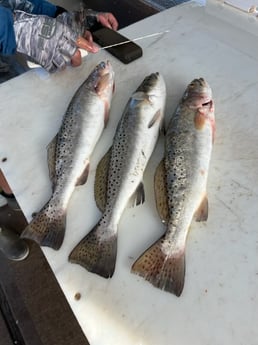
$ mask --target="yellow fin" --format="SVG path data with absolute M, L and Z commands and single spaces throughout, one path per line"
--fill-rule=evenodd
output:
M 94 191 L 95 199 L 97 206 L 100 209 L 103 213 L 106 205 L 107 191 L 107 184 L 109 168 L 110 161 L 111 155 L 111 147 L 107 152 L 102 158 L 98 164 L 95 177 L 94 187 Z
M 56 135 L 48 145 L 47 148 L 47 157 L 48 165 L 49 175 L 52 185 L 52 190 L 54 189 L 56 181 L 55 162 L 56 164 L 56 150 L 57 136 L 59 135 Z
M 154 179 L 154 187 L 155 193 L 156 207 L 162 222 L 167 223 L 168 219 L 168 210 L 167 193 L 165 179 L 166 174 L 165 172 L 164 159 L 162 159 L 157 168 L 156 171 Z

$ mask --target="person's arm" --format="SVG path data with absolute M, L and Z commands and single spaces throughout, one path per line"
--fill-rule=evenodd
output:
M 13 16 L 11 10 L 8 9 L 0 6 L 0 54 L 5 55 L 13 55 L 16 51 L 16 40 L 14 31 L 13 26 Z
M 96 52 L 100 49 L 89 41 L 82 37 L 84 32 L 80 27 L 72 26 L 68 25 L 61 20 L 60 16 L 53 18 L 43 15 L 36 15 L 30 14 L 20 11 L 14 11 L 14 29 L 17 47 L 17 51 L 26 55 L 33 61 L 39 64 L 49 72 L 53 72 L 59 69 L 63 69 L 70 61 L 73 66 L 79 66 L 81 63 L 81 56 L 78 48 L 84 49 L 90 52 Z
M 116 29 L 118 25 L 116 20 L 111 13 L 100 13 L 85 9 L 71 13 L 65 12 L 55 18 L 44 15 L 35 15 L 19 11 L 14 11 L 12 15 L 11 10 L 1 7 L 2 0 L 0 0 L 0 10 L 8 12 L 8 16 L 4 13 L 0 22 L 0 54 L 8 55 L 13 54 L 17 51 L 26 55 L 33 61 L 39 64 L 49 72 L 53 72 L 58 69 L 63 69 L 70 61 L 73 66 L 79 66 L 82 60 L 79 48 L 85 49 L 89 52 L 96 53 L 99 49 L 93 42 L 91 34 L 87 30 L 93 23 L 98 22 L 105 26 L 110 26 Z M 15 0 L 17 6 L 18 0 Z M 9 5 L 11 0 L 8 0 Z
M 0 6 L 2 6 L 11 10 L 12 11 L 18 10 L 23 11 L 27 13 L 43 15 L 47 15 L 51 17 L 55 17 L 60 14 L 67 10 L 59 6 L 57 6 L 45 0 L 0 0 Z

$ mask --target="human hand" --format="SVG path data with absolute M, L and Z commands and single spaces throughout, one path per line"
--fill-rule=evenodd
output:
M 97 19 L 98 21 L 102 26 L 107 27 L 111 29 L 116 30 L 118 29 L 118 23 L 115 17 L 112 13 L 106 12 L 108 13 L 103 13 L 101 12 L 97 14 Z
M 91 52 L 95 52 L 99 49 L 93 44 L 92 39 L 87 33 L 85 38 L 81 36 L 81 32 L 70 26 L 58 19 L 60 15 L 56 19 L 41 15 L 33 15 L 18 11 L 14 11 L 14 28 L 16 39 L 17 51 L 26 55 L 32 60 L 43 67 L 49 72 L 53 72 L 59 69 L 63 69 L 69 63 L 74 66 L 79 66 L 81 63 L 81 55 L 78 48 L 81 48 Z

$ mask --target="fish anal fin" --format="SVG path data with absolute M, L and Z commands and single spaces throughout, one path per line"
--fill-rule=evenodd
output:
M 167 223 L 168 219 L 168 206 L 167 197 L 166 180 L 165 182 L 166 176 L 165 167 L 164 163 L 164 159 L 162 159 L 157 168 L 155 173 L 154 182 L 155 197 L 156 203 L 156 207 L 162 222 Z
M 88 178 L 90 168 L 90 164 L 87 164 L 85 167 L 85 168 L 82 174 L 80 174 L 82 175 L 78 177 L 76 184 L 76 186 L 84 185 L 86 182 Z
M 72 251 L 69 256 L 69 261 L 72 263 L 79 264 L 90 272 L 97 274 L 105 278 L 109 278 L 113 276 L 115 268 L 117 249 L 117 235 L 106 236 L 103 239 L 99 234 L 102 230 L 99 225 L 96 225 L 89 234 L 84 237 Z
M 36 215 L 23 231 L 20 238 L 24 238 L 32 240 L 39 244 L 41 246 L 46 246 L 56 250 L 58 250 L 62 245 L 65 233 L 66 221 L 66 211 L 61 209 L 62 210 L 56 210 L 49 215 L 49 209 L 53 207 L 51 205 L 52 201 L 50 200 L 43 208 L 41 211 L 36 214 Z
M 184 286 L 185 268 L 185 254 L 184 249 L 181 251 L 174 254 L 172 253 L 168 254 L 163 248 L 164 242 L 164 238 L 161 238 L 141 255 L 134 263 L 131 269 L 132 273 L 142 276 L 145 280 L 149 282 L 154 286 L 160 289 L 175 294 L 178 298 L 181 294 Z
M 57 134 L 48 145 L 47 148 L 47 158 L 48 164 L 49 176 L 52 184 L 52 188 L 53 190 L 56 182 L 55 162 L 56 160 L 56 152 Z
M 107 191 L 107 184 L 109 167 L 111 155 L 111 148 L 110 148 L 100 161 L 97 166 L 94 185 L 94 194 L 97 206 L 103 213 L 106 205 Z
M 159 122 L 160 117 L 162 116 L 162 112 L 160 108 L 154 115 L 150 122 L 149 121 L 148 128 L 151 128 L 158 120 Z
M 195 213 L 194 218 L 197 222 L 206 221 L 207 221 L 208 217 L 208 199 L 206 194 L 205 194 L 199 207 Z

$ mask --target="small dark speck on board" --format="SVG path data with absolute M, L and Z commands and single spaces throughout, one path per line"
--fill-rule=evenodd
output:
M 3 159 L 2 157 L 2 162 L 6 162 L 7 160 L 7 158 L 5 156 Z
M 81 299 L 81 295 L 78 291 L 74 296 L 74 299 L 78 301 L 79 300 Z

